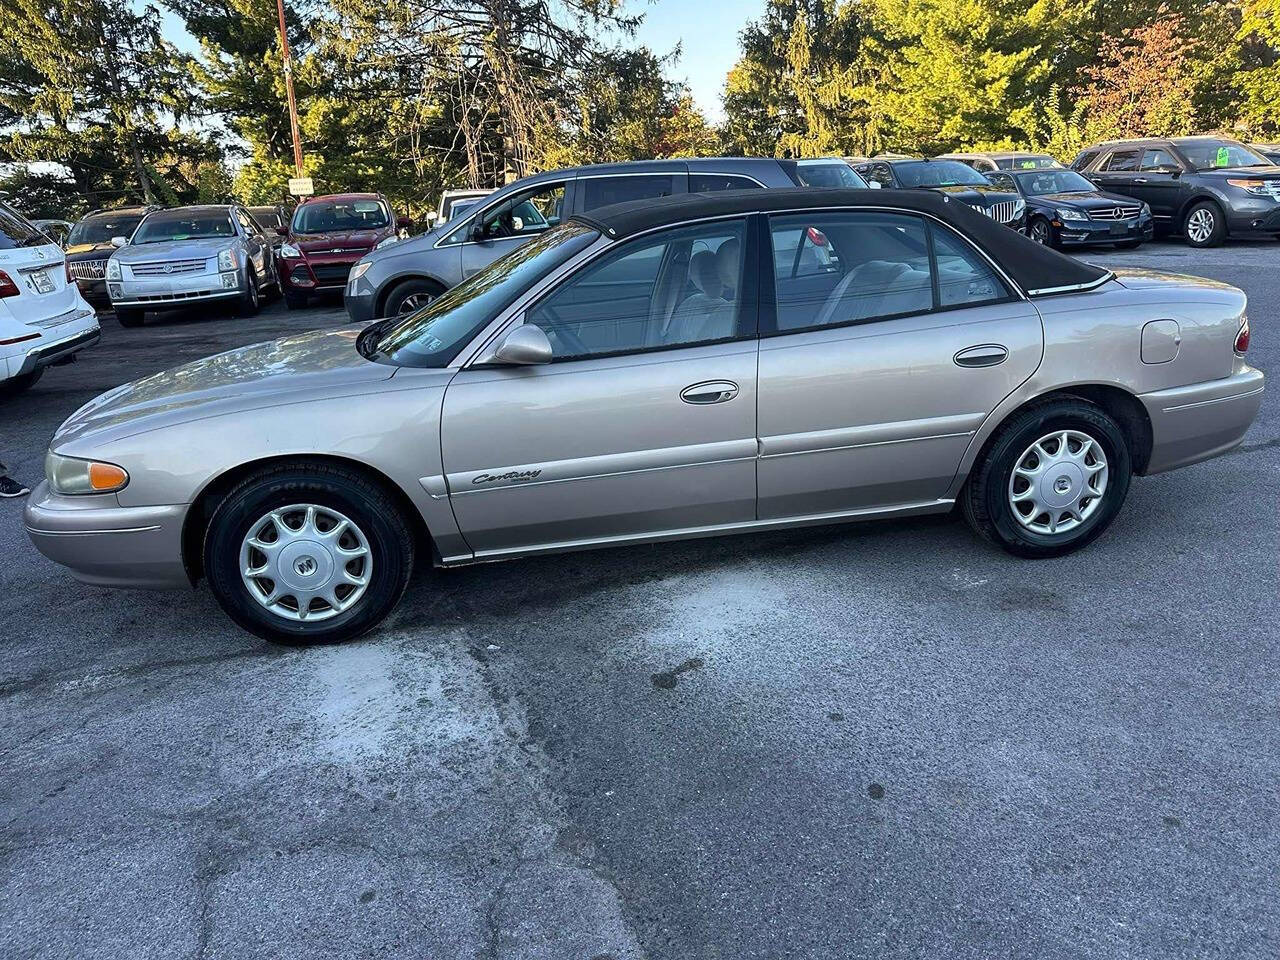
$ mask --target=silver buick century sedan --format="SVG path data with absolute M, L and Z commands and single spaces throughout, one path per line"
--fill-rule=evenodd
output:
M 131 238 L 112 238 L 118 248 L 106 263 L 107 291 L 120 324 L 127 327 L 141 326 L 146 312 L 182 308 L 196 303 L 217 301 L 233 303 L 241 315 L 257 314 L 263 295 L 279 285 L 270 237 L 244 207 L 236 205 L 211 205 L 158 210 L 148 214 L 135 229 Z
M 90 583 L 174 587 L 205 580 L 233 621 L 273 641 L 312 643 L 348 639 L 377 625 L 400 600 L 416 562 L 448 566 L 555 551 L 951 510 L 957 503 L 977 534 L 1021 557 L 1048 557 L 1083 547 L 1109 527 L 1134 476 L 1165 471 L 1222 453 L 1240 442 L 1260 406 L 1264 375 L 1243 360 L 1250 336 L 1242 291 L 1211 281 L 1139 271 L 1112 273 L 1038 245 L 943 195 L 919 191 L 772 190 L 731 192 L 629 203 L 570 218 L 411 315 L 244 347 L 116 388 L 78 409 L 52 439 L 45 481 L 31 497 L 24 519 L 37 548 Z

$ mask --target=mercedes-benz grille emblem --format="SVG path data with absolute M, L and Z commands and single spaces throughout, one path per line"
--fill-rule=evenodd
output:
M 1118 220 L 1124 218 L 1124 210 L 1120 207 L 1115 207 L 1113 214 L 1114 218 Z
M 166 263 L 163 267 L 163 272 L 166 274 L 171 274 L 173 269 L 172 264 Z

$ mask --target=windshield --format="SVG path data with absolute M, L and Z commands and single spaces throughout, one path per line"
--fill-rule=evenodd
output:
M 0 249 L 7 249 L 47 245 L 53 242 L 16 211 L 4 204 L 0 204 Z
M 68 245 L 109 243 L 113 237 L 121 236 L 128 238 L 143 218 L 140 214 L 130 215 L 102 215 L 86 218 L 75 224 L 70 233 L 68 240 Z
M 1047 155 L 1031 155 L 1027 156 L 1016 156 L 1008 158 L 1002 158 L 997 162 L 1000 167 L 1016 170 L 1024 170 L 1059 167 L 1060 165 L 1056 159 Z
M 1179 150 L 1196 170 L 1207 170 L 1219 168 L 1271 165 L 1264 157 L 1240 143 L 1226 140 L 1208 140 L 1176 143 Z
M 278 230 L 283 224 L 283 219 L 275 207 L 249 207 L 249 211 L 253 218 L 263 227 L 272 230 Z
M 383 229 L 390 224 L 389 210 L 382 201 L 370 199 L 355 200 L 327 201 L 305 204 L 299 207 L 294 216 L 292 229 L 294 233 L 306 234 L 345 231 Z
M 1092 183 L 1075 171 L 1060 169 L 1014 173 L 1025 194 L 1035 196 L 1073 192 L 1094 192 L 1097 188 Z
M 447 204 L 445 216 L 446 220 L 452 220 L 469 210 L 481 201 L 485 197 L 469 197 L 452 200 Z
M 802 185 L 819 188 L 866 188 L 867 184 L 849 165 L 841 161 L 815 163 L 801 162 L 797 164 L 796 174 Z
M 982 175 L 964 163 L 948 160 L 910 162 L 895 164 L 894 169 L 902 185 L 907 188 L 964 185 L 991 185 Z
M 151 215 L 144 220 L 131 240 L 131 244 L 144 244 L 180 240 L 231 237 L 236 234 L 227 211 L 219 210 L 208 212 L 176 212 Z
M 570 222 L 549 230 L 481 270 L 428 305 L 399 321 L 379 338 L 376 349 L 396 364 L 420 367 L 443 367 L 448 365 L 471 339 L 506 307 L 549 272 L 586 248 L 600 236 L 597 231 L 583 224 Z

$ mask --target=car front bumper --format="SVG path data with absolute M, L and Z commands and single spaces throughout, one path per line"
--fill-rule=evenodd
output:
M 105 279 L 95 279 L 91 280 L 77 279 L 75 282 L 81 294 L 87 302 L 98 308 L 109 308 L 111 303 L 107 288 Z
M 210 272 L 171 277 L 138 279 L 134 278 L 115 280 L 108 278 L 107 283 L 112 306 L 155 310 L 179 308 L 188 303 L 226 300 L 243 296 L 246 288 L 243 271 L 234 272 L 235 286 L 227 286 L 222 277 L 230 274 Z
M 1154 238 L 1154 221 L 1150 216 L 1126 221 L 1064 221 L 1055 219 L 1052 222 L 1058 234 L 1059 242 L 1064 245 L 1077 245 L 1108 244 L 1129 242 L 1137 240 L 1146 241 Z M 1112 226 L 1116 223 L 1124 224 L 1124 228 L 1121 232 L 1113 231 Z
M 1280 233 L 1280 202 L 1266 197 L 1249 196 L 1246 200 L 1233 198 L 1227 212 L 1228 228 L 1229 232 L 1240 233 L 1259 232 L 1264 233 Z
M 1153 446 L 1146 473 L 1151 474 L 1169 470 L 1214 457 L 1240 444 L 1260 409 L 1265 383 L 1263 372 L 1241 363 L 1234 374 L 1226 378 L 1143 394 L 1139 398 L 1146 408 L 1152 427 Z
M 282 285 L 287 289 L 301 293 L 324 292 L 343 290 L 347 287 L 350 271 L 363 255 L 363 250 L 359 255 L 351 258 L 331 257 L 312 259 L 285 259 L 280 262 L 280 276 Z
M 188 505 L 121 507 L 115 495 L 68 497 L 53 494 L 45 481 L 40 483 L 30 496 L 24 510 L 24 524 L 31 541 L 45 557 L 68 568 L 72 575 L 83 582 L 100 585 L 151 588 L 171 588 L 191 586 L 182 559 L 182 529 Z
M 376 293 L 372 286 L 363 277 L 348 283 L 344 291 L 344 305 L 351 321 L 356 322 L 367 322 L 375 319 Z

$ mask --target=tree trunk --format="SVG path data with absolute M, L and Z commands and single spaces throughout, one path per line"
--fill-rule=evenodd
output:
M 114 40 L 108 37 L 101 9 L 95 6 L 95 11 L 100 45 L 103 52 L 104 62 L 112 90 L 113 97 L 112 110 L 124 140 L 129 147 L 138 181 L 145 203 L 149 205 L 155 203 L 155 198 L 135 132 L 131 124 L 120 78 Z

